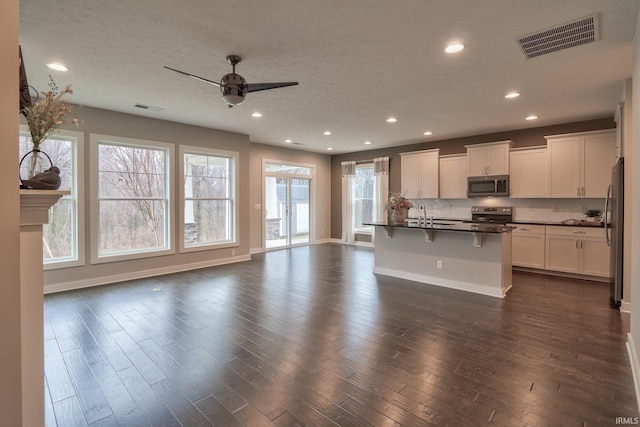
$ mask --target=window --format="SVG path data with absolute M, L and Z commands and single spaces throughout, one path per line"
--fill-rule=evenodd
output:
M 180 174 L 182 178 L 181 190 L 183 207 L 181 211 L 181 251 L 188 251 L 209 249 L 213 246 L 236 246 L 236 226 L 237 222 L 236 193 L 236 165 L 238 153 L 194 147 L 180 146 L 181 167 Z
M 61 181 L 60 191 L 67 191 L 71 194 L 65 195 L 49 209 L 49 223 L 43 225 L 43 260 L 45 269 L 53 269 L 80 265 L 84 265 L 84 204 L 82 200 L 83 190 L 82 181 L 78 180 L 78 176 L 83 176 L 83 158 L 84 134 L 80 132 L 66 131 L 61 131 L 52 135 L 42 142 L 40 147 L 51 159 L 52 164 L 60 169 Z M 20 159 L 33 148 L 30 135 L 27 127 L 23 125 L 20 130 L 19 145 Z M 20 171 L 25 175 L 27 170 Z M 27 168 L 23 163 L 23 169 Z
M 168 144 L 97 135 L 92 135 L 92 161 L 97 163 L 92 169 L 95 173 L 94 198 L 92 207 L 96 213 L 92 229 L 93 235 L 92 261 L 96 262 L 145 257 L 172 253 L 171 236 L 172 188 L 171 190 L 172 175 L 170 166 L 173 155 L 173 146 Z
M 357 165 L 355 178 L 353 208 L 354 222 L 353 220 L 354 233 L 363 234 L 371 234 L 373 226 L 362 225 L 364 223 L 372 223 L 374 186 L 374 164 L 367 164 Z

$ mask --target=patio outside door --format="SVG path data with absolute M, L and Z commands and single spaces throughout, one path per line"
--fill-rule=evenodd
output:
M 310 202 L 311 178 L 307 177 L 310 173 L 309 168 L 302 168 L 282 165 L 266 164 L 265 171 L 265 248 L 270 249 L 311 243 L 311 209 Z

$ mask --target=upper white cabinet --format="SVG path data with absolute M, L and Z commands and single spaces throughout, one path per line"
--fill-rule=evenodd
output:
M 509 153 L 511 140 L 497 142 L 469 145 L 464 146 L 467 150 L 469 168 L 468 173 L 469 176 L 499 175 L 509 175 Z
M 401 159 L 401 192 L 408 198 L 438 198 L 439 182 L 439 149 L 435 149 L 405 153 L 400 153 Z
M 549 197 L 558 198 L 604 198 L 611 179 L 611 169 L 616 160 L 616 137 L 615 130 L 610 130 L 561 135 L 547 136 L 549 175 Z
M 440 157 L 440 178 L 439 182 L 440 190 L 440 198 L 447 199 L 454 199 L 467 198 L 467 188 L 468 166 L 467 155 L 449 155 Z
M 517 198 L 544 198 L 548 197 L 548 170 L 547 147 L 536 148 L 520 149 L 510 151 L 510 197 Z

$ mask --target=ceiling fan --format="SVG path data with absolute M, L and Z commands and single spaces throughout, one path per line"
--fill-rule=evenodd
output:
M 290 86 L 298 85 L 298 82 L 260 83 L 247 83 L 243 77 L 235 72 L 236 65 L 241 62 L 242 58 L 236 55 L 230 55 L 225 58 L 232 67 L 232 72 L 224 75 L 219 83 L 211 80 L 182 71 L 166 66 L 164 68 L 187 76 L 206 83 L 214 85 L 220 88 L 224 100 L 228 105 L 229 108 L 242 103 L 245 99 L 247 93 Z

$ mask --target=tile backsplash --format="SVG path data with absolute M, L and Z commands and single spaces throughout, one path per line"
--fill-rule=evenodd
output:
M 417 207 L 424 204 L 426 216 L 432 216 L 436 218 L 461 219 L 470 219 L 472 206 L 512 206 L 514 220 L 549 221 L 553 222 L 571 219 L 586 219 L 585 212 L 590 209 L 604 210 L 604 199 L 523 199 L 484 197 L 482 198 L 460 199 L 411 199 L 415 207 L 409 210 L 409 217 L 419 217 L 421 214 Z

